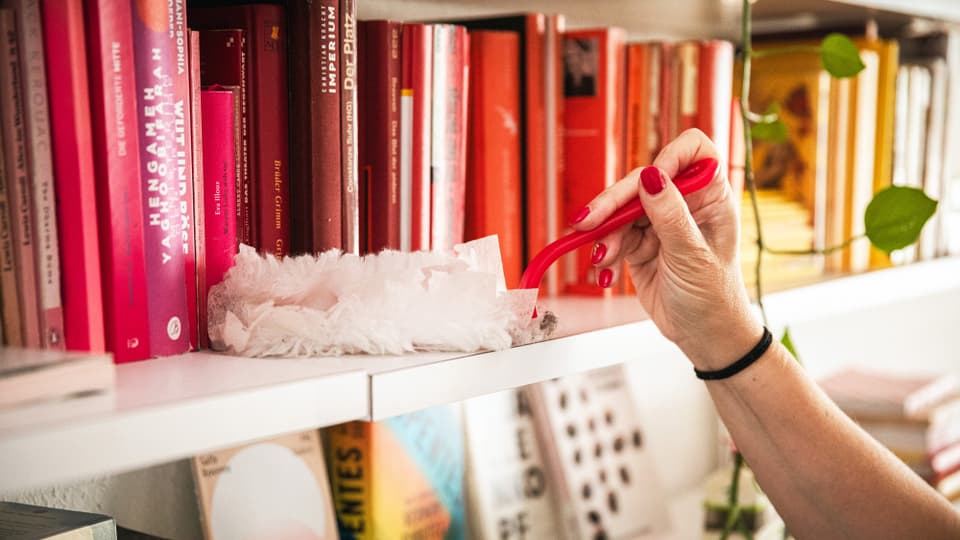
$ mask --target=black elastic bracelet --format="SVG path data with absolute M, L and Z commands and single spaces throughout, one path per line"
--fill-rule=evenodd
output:
M 747 354 L 735 362 L 724 368 L 718 370 L 708 371 L 702 371 L 694 368 L 695 376 L 702 380 L 719 380 L 731 377 L 742 371 L 751 365 L 766 352 L 772 342 L 772 335 L 768 329 L 764 327 L 762 337 L 755 347 L 750 350 Z

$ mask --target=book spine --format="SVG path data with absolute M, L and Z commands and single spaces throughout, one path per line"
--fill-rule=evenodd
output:
M 358 87 L 361 125 L 364 134 L 360 147 L 360 166 L 369 204 L 367 208 L 368 222 L 368 250 L 373 253 L 386 249 L 400 249 L 400 186 L 399 171 L 400 75 L 401 68 L 400 57 L 400 23 L 388 21 L 362 21 L 359 26 L 361 74 L 361 83 Z
M 186 260 L 183 238 L 184 230 L 183 207 L 188 203 L 182 187 L 178 154 L 182 150 L 184 101 L 182 80 L 186 77 L 185 53 L 180 51 L 174 35 L 176 28 L 168 27 L 167 8 L 158 4 L 146 4 L 133 0 L 134 59 L 140 140 L 142 195 L 145 223 L 144 233 L 148 283 L 148 307 L 150 318 L 151 356 L 166 356 L 186 352 L 190 347 L 190 335 L 185 272 Z M 184 14 L 184 0 L 169 0 L 171 12 Z
M 361 244 L 365 236 L 361 231 L 359 183 L 357 131 L 358 127 L 357 78 L 358 72 L 356 0 L 340 0 L 339 9 L 339 29 L 340 72 L 339 76 L 340 92 L 341 193 L 342 241 L 343 252 L 358 254 L 366 251 L 366 246 Z
M 7 13 L 0 59 L 4 76 L 0 81 L 0 93 L 3 135 L 5 150 L 8 195 L 11 201 L 11 217 L 18 284 L 24 347 L 39 348 L 41 344 L 40 315 L 40 302 L 37 284 L 34 223 L 32 213 L 31 194 L 27 163 L 27 141 L 24 124 L 24 115 L 17 22 L 11 9 Z
M 21 0 L 16 3 L 19 16 L 19 27 L 24 113 L 26 130 L 28 163 L 33 200 L 34 238 L 35 242 L 37 282 L 40 302 L 41 345 L 46 348 L 64 349 L 63 313 L 60 289 L 60 263 L 50 133 L 50 120 L 48 107 L 41 14 L 38 0 Z
M 658 145 L 657 152 L 677 135 L 679 104 L 678 96 L 680 92 L 679 83 L 679 65 L 678 44 L 663 41 L 660 45 L 659 70 L 659 94 L 660 103 L 658 109 Z
M 546 26 L 544 36 L 543 55 L 544 69 L 543 73 L 545 124 L 546 196 L 546 239 L 548 243 L 558 240 L 566 224 L 566 219 L 563 215 L 563 195 L 562 191 L 564 155 L 563 140 L 564 111 L 563 102 L 563 63 L 562 36 L 565 30 L 565 22 L 562 15 L 550 15 L 545 17 Z M 560 270 L 557 265 L 547 271 L 545 285 L 540 288 L 552 296 L 560 293 Z M 528 24 L 531 19 L 528 15 Z
M 66 349 L 101 353 L 105 350 L 103 305 L 101 291 L 100 249 L 98 239 L 92 140 L 83 13 L 81 4 L 64 0 L 46 0 L 43 5 L 46 64 L 50 81 L 49 90 L 56 195 L 60 237 L 60 257 L 66 270 L 62 274 L 63 312 Z
M 399 170 L 400 238 L 400 250 L 407 252 L 412 251 L 413 235 L 413 217 L 412 213 L 413 197 L 413 121 L 413 59 L 411 55 L 413 47 L 413 33 L 411 25 L 404 25 L 401 29 L 401 49 L 403 53 L 401 61 L 400 94 L 400 133 L 399 138 L 400 160 Z
M 204 201 L 202 123 L 201 99 L 200 48 L 199 31 L 190 30 L 188 43 L 189 105 L 189 129 L 191 140 L 190 148 L 191 156 L 192 193 L 193 233 L 195 260 L 193 275 L 187 274 L 188 286 L 194 289 L 194 297 L 192 301 L 188 300 L 191 316 L 192 342 L 199 348 L 208 348 L 206 325 L 206 293 L 207 287 L 205 281 L 206 259 Z M 236 198 L 234 197 L 233 215 L 236 216 Z
M 9 179 L 5 156 L 8 151 L 4 146 L 5 135 L 0 124 L 0 298 L 2 298 L 3 342 L 6 346 L 23 347 L 23 331 L 20 310 L 20 297 L 17 283 L 16 260 L 14 254 L 14 243 L 12 219 L 14 216 L 7 187 Z M 8 10 L 0 10 L 0 49 L 6 49 L 6 39 L 15 26 L 12 12 Z M 0 50 L 0 61 L 5 60 L 4 52 Z M 0 64 L 0 69 L 6 69 L 7 63 Z M 4 112 L 2 103 L 0 103 L 0 112 Z M 0 90 L 0 96 L 4 91 Z
M 224 90 L 203 90 L 202 95 L 202 137 L 205 145 L 203 155 L 204 183 L 202 212 L 204 216 L 205 273 L 201 282 L 204 287 L 200 290 L 201 308 L 201 340 L 208 347 L 206 301 L 209 288 L 222 281 L 227 271 L 232 265 L 237 250 L 236 195 L 236 171 L 234 111 L 234 92 Z
M 374 443 L 372 436 L 374 426 L 373 422 L 353 421 L 326 430 L 327 444 L 327 463 L 329 472 L 332 498 L 337 517 L 339 537 L 344 539 L 363 540 L 371 540 L 376 537 L 373 510 L 372 476 L 373 470 L 372 454 Z
M 112 352 L 117 363 L 146 359 L 149 355 L 149 332 L 143 215 L 140 169 L 131 7 L 129 3 L 92 0 L 85 3 L 91 75 L 91 103 L 95 176 L 101 255 L 101 264 L 107 349 Z
M 431 224 L 430 220 L 431 200 L 430 166 L 431 162 L 432 99 L 433 29 L 431 25 L 414 24 L 404 26 L 404 36 L 403 61 L 409 66 L 412 96 L 411 141 L 411 249 L 417 251 L 430 249 Z
M 432 185 L 431 248 L 435 250 L 449 250 L 463 241 L 466 151 L 466 108 L 467 104 L 469 44 L 465 28 L 451 25 L 437 25 L 435 29 L 433 54 L 434 58 L 432 119 L 433 129 L 431 181 Z
M 525 258 L 527 262 L 549 243 L 550 229 L 548 210 L 549 201 L 545 146 L 550 135 L 546 130 L 547 112 L 545 107 L 547 82 L 549 75 L 545 73 L 546 57 L 545 16 L 537 14 L 527 16 L 524 29 L 524 49 L 520 63 L 521 72 L 524 79 L 522 102 L 522 117 L 521 134 L 524 144 L 522 159 L 524 163 L 524 191 L 523 196 L 525 204 Z M 550 287 L 550 278 L 557 275 L 556 271 L 548 271 L 542 288 L 547 291 Z
M 697 103 L 697 125 L 714 143 L 720 156 L 725 157 L 729 155 L 730 143 L 730 102 L 732 98 L 734 52 L 732 43 L 719 40 L 712 40 L 700 43 Z
M 286 52 L 286 22 L 282 6 L 261 4 L 249 6 L 253 19 L 248 37 L 252 42 L 248 48 L 251 53 L 249 69 L 252 76 L 250 87 L 252 93 L 255 121 L 254 151 L 258 154 L 255 160 L 254 186 L 257 191 L 257 210 L 258 246 L 261 252 L 270 253 L 281 259 L 289 252 L 289 185 L 288 108 Z
M 698 127 L 699 90 L 700 66 L 700 45 L 696 42 L 683 42 L 677 46 L 677 79 L 679 92 L 676 135 L 685 130 Z
M 517 34 L 502 32 L 472 31 L 470 35 L 470 99 L 466 187 L 465 237 L 469 240 L 494 234 L 498 235 L 505 279 L 507 287 L 515 287 L 519 282 L 523 264 L 522 249 L 519 113 L 519 40 Z
M 183 250 L 184 264 L 184 284 L 186 295 L 188 341 L 190 350 L 197 350 L 199 343 L 197 326 L 198 304 L 197 300 L 196 259 L 195 194 L 193 168 L 193 127 L 190 121 L 192 112 L 190 71 L 191 67 L 189 42 L 190 38 L 189 30 L 186 25 L 186 7 L 184 2 L 174 4 L 174 25 L 173 32 L 177 45 L 175 80 L 174 91 L 176 182 L 179 197 L 180 229 L 180 244 Z

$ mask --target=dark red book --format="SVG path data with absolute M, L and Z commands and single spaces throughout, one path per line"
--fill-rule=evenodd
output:
M 451 250 L 455 244 L 463 243 L 466 172 L 466 158 L 469 46 L 469 39 L 466 28 L 462 26 L 441 24 L 434 26 L 433 73 L 431 204 L 431 250 Z
M 37 281 L 36 241 L 27 153 L 28 142 L 25 129 L 20 54 L 16 19 L 11 11 L 6 11 L 6 28 L 0 53 L 0 66 L 3 70 L 4 77 L 0 79 L 0 109 L 3 122 L 3 136 L 9 197 L 12 201 L 12 227 L 17 268 L 23 338 L 23 345 L 32 348 L 41 348 L 40 303 Z
M 192 195 L 193 207 L 193 231 L 195 262 L 192 275 L 187 273 L 188 305 L 191 309 L 190 314 L 191 342 L 201 349 L 205 347 L 203 340 L 207 335 L 205 322 L 200 326 L 201 320 L 205 321 L 206 311 L 206 285 L 203 277 L 206 271 L 206 264 L 204 200 L 202 125 L 201 103 L 200 44 L 199 32 L 191 30 L 189 34 L 188 50 L 189 86 L 189 128 L 191 139 L 191 171 L 193 183 Z M 235 203 L 233 209 L 237 208 Z
M 728 156 L 730 147 L 730 109 L 729 104 L 732 99 L 734 52 L 732 43 L 720 40 L 711 40 L 699 42 L 698 108 L 697 126 L 714 142 L 720 156 Z
M 301 157 L 291 161 L 290 191 L 291 247 L 293 253 L 317 253 L 334 248 L 340 248 L 342 243 L 340 136 L 340 97 L 339 0 L 320 0 L 313 2 L 289 2 L 290 40 L 290 142 L 292 155 Z
M 138 132 L 131 7 L 130 3 L 105 0 L 89 0 L 85 5 L 90 75 L 90 97 L 98 216 L 106 343 L 118 363 L 149 358 L 149 320 L 147 304 L 147 281 L 145 265 L 144 224 L 140 178 L 141 170 Z
M 85 35 L 82 4 L 67 0 L 46 0 L 43 5 L 46 64 L 48 77 L 56 195 L 60 253 L 60 258 L 66 271 L 62 273 L 62 285 L 66 349 L 101 353 L 105 350 L 103 302 L 101 295 L 100 250 L 98 240 L 91 124 L 88 87 Z
M 240 28 L 245 31 L 247 111 L 248 115 L 249 159 L 256 226 L 254 242 L 259 251 L 281 257 L 289 252 L 289 190 L 288 101 L 286 17 L 282 6 L 269 4 L 252 4 L 222 7 L 190 9 L 190 21 L 197 29 Z
M 192 109 L 191 98 L 192 88 L 190 79 L 191 69 L 189 50 L 189 31 L 184 24 L 175 23 L 176 35 L 184 37 L 184 54 L 182 60 L 178 50 L 177 67 L 178 76 L 173 89 L 175 98 L 174 107 L 174 117 L 176 173 L 176 186 L 181 199 L 179 206 L 180 220 L 180 244 L 183 250 L 184 266 L 184 284 L 186 295 L 188 337 L 190 349 L 195 350 L 199 343 L 197 326 L 197 284 L 196 280 L 197 266 L 196 261 L 195 194 L 193 170 L 193 131 L 191 121 Z
M 358 72 L 356 0 L 340 0 L 339 23 L 340 79 L 340 90 L 341 108 L 340 113 L 341 179 L 342 248 L 345 252 L 357 254 L 366 252 L 364 222 L 360 216 L 360 200 L 358 158 L 358 142 L 357 133 L 358 127 L 357 80 Z
M 29 0 L 2 0 L 0 6 L 13 9 L 16 15 L 20 52 L 21 77 L 27 161 L 32 199 L 32 207 L 36 260 L 36 280 L 40 302 L 41 345 L 46 348 L 61 349 L 65 347 L 64 339 L 62 301 L 60 287 L 60 267 L 56 210 L 50 132 L 50 125 L 41 12 L 38 2 Z
M 150 318 L 150 356 L 168 356 L 185 352 L 191 348 L 186 283 L 187 256 L 184 243 L 189 224 L 184 219 L 184 208 L 191 205 L 192 191 L 186 191 L 188 171 L 181 155 L 185 150 L 188 74 L 186 54 L 178 54 L 177 35 L 186 36 L 184 0 L 173 0 L 172 9 L 181 15 L 170 20 L 166 9 L 153 9 L 156 5 L 132 0 L 134 59 L 138 126 L 140 141 L 142 200 L 145 222 L 144 233 L 147 275 L 148 307 Z
M 207 331 L 207 297 L 209 288 L 222 281 L 225 274 L 232 265 L 237 249 L 236 213 L 232 210 L 236 206 L 235 195 L 236 169 L 234 135 L 234 92 L 227 90 L 203 90 L 202 95 L 202 119 L 204 147 L 203 157 L 204 179 L 205 183 L 203 208 L 205 227 L 205 266 L 200 297 L 200 309 L 201 341 L 204 347 L 210 346 Z
M 25 226 L 28 233 L 32 230 L 28 214 L 23 215 L 21 209 L 29 209 L 29 205 L 20 203 L 19 193 L 27 193 L 22 118 L 19 106 L 19 68 L 15 18 L 11 10 L 1 10 L 0 15 L 0 75 L 0 132 L 0 206 L 0 265 L 4 326 L 4 343 L 9 346 L 24 347 L 26 326 L 22 305 L 24 288 L 21 284 L 18 267 L 21 250 L 21 227 Z M 39 344 L 39 318 L 34 312 L 32 331 L 36 334 L 35 342 Z M 32 255 L 32 243 L 24 251 Z M 32 308 L 36 309 L 36 298 Z
M 417 251 L 430 249 L 430 207 L 431 185 L 430 181 L 432 113 L 432 78 L 433 26 L 423 24 L 405 24 L 403 28 L 403 70 L 402 99 L 409 100 L 410 112 L 408 123 L 400 126 L 410 136 L 409 162 L 403 165 L 402 175 L 409 174 L 410 208 L 409 226 L 410 236 L 410 250 Z
M 368 222 L 367 248 L 372 254 L 385 249 L 400 249 L 400 211 L 399 146 L 401 50 L 400 38 L 401 24 L 393 21 L 361 21 L 358 28 L 360 77 L 358 84 L 358 97 L 360 120 L 359 159 L 361 178 L 361 194 L 365 193 Z
M 567 31 L 564 36 L 565 48 L 564 92 L 565 120 L 564 152 L 566 160 L 564 174 L 565 214 L 572 217 L 600 192 L 620 179 L 623 170 L 622 133 L 624 50 L 624 32 L 618 28 L 611 29 Z M 574 254 L 575 262 L 568 265 L 572 270 L 564 276 L 566 292 L 576 294 L 601 294 L 604 290 L 597 287 L 588 249 L 583 249 Z
M 246 66 L 247 53 L 245 32 L 240 29 L 200 30 L 201 85 L 205 87 L 215 85 L 234 87 L 238 88 L 242 98 L 239 106 L 241 114 L 238 128 L 241 137 L 238 142 L 241 152 L 238 158 L 240 169 L 236 188 L 238 241 L 247 245 L 254 246 L 257 235 L 254 211 L 256 192 L 252 187 L 251 165 L 254 157 L 250 152 L 250 100 L 247 87 Z
M 655 155 L 664 146 L 670 142 L 678 134 L 680 85 L 679 72 L 680 74 L 678 43 L 662 42 L 659 46 L 659 79 L 660 83 L 659 92 L 659 102 L 657 118 L 658 131 L 658 145 L 655 150 Z
M 521 174 L 519 124 L 520 103 L 519 36 L 513 32 L 491 31 L 470 31 L 470 68 L 467 159 L 465 225 L 466 240 L 470 240 L 494 234 L 498 235 L 506 285 L 512 288 L 518 286 L 523 265 L 522 250 Z

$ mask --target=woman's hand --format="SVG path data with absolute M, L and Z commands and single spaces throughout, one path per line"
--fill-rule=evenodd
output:
M 607 236 L 594 246 L 593 261 L 598 268 L 598 282 L 606 287 L 615 279 L 624 259 L 635 285 L 640 302 L 664 336 L 676 343 L 698 368 L 708 370 L 723 367 L 738 359 L 756 344 L 763 328 L 752 313 L 739 268 L 739 223 L 736 202 L 722 166 L 710 184 L 684 199 L 670 179 L 695 161 L 705 158 L 719 158 L 715 145 L 701 131 L 690 128 L 660 151 L 652 167 L 635 170 L 591 201 L 586 216 L 573 226 L 581 231 L 596 227 L 618 208 L 639 196 L 648 216 Z

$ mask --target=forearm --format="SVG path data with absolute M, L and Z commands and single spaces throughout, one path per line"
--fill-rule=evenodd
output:
M 821 392 L 782 346 L 776 343 L 753 365 L 731 379 L 706 383 L 720 415 L 761 485 L 797 538 L 960 538 L 960 516 L 937 494 L 890 453 L 866 435 Z

